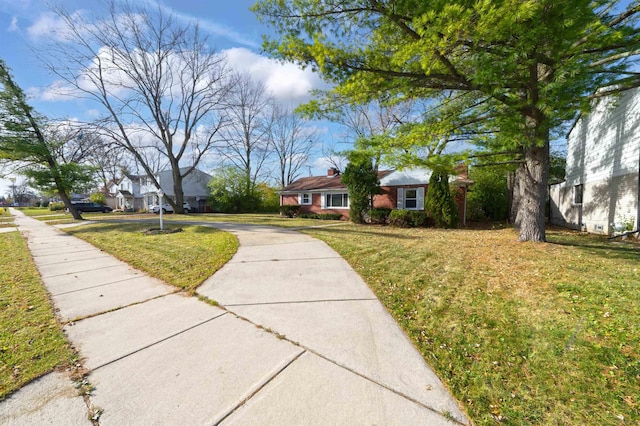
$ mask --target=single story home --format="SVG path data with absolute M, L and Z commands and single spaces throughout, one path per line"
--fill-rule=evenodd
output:
M 334 168 L 330 168 L 326 176 L 314 176 L 301 178 L 288 185 L 280 191 L 280 205 L 300 205 L 299 213 L 335 213 L 339 214 L 345 219 L 349 219 L 349 195 L 347 186 L 342 183 L 339 171 Z M 373 208 L 384 208 L 410 210 L 424 210 L 424 200 L 432 170 L 424 168 L 415 168 L 403 170 L 386 170 L 377 172 L 382 194 L 374 195 Z M 458 187 L 456 202 L 458 206 L 460 222 L 465 224 L 467 188 L 473 183 L 467 177 L 467 170 L 465 166 L 459 170 L 459 175 L 451 177 L 451 184 Z
M 640 89 L 633 89 L 625 92 L 617 97 L 607 97 L 596 100 L 592 112 L 578 117 L 567 137 L 566 181 L 550 186 L 550 223 L 599 234 L 611 234 L 628 226 L 636 230 L 640 221 L 640 184 Z

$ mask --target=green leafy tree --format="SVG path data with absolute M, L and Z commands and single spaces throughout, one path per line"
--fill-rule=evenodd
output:
M 20 171 L 30 179 L 31 185 L 47 193 L 54 193 L 60 197 L 75 219 L 83 219 L 70 200 L 70 193 L 75 190 L 88 188 L 93 179 L 93 169 L 64 156 L 64 147 L 68 140 L 55 131 L 49 131 L 45 118 L 37 114 L 27 102 L 25 94 L 20 87 L 16 85 L 10 72 L 4 61 L 0 60 L 0 122 L 2 129 L 0 136 L 0 159 L 17 165 Z
M 106 198 L 104 193 L 99 192 L 95 192 L 90 195 L 90 200 L 95 203 L 103 205 L 107 204 L 106 203 Z
M 640 39 L 635 23 L 640 7 L 636 1 L 577 0 L 570 2 L 542 0 L 421 1 L 346 0 L 326 1 L 304 0 L 261 0 L 253 8 L 259 19 L 273 26 L 279 38 L 266 40 L 264 49 L 276 57 L 313 67 L 327 80 L 336 85 L 332 92 L 356 104 L 382 98 L 389 102 L 418 99 L 430 107 L 416 122 L 396 131 L 389 140 L 395 142 L 387 148 L 419 155 L 418 147 L 461 137 L 470 141 L 487 140 L 491 149 L 519 151 L 523 159 L 516 174 L 520 186 L 519 217 L 520 240 L 542 241 L 546 239 L 544 214 L 549 165 L 549 141 L 551 132 L 589 106 L 589 98 L 640 85 L 640 75 L 627 71 L 640 51 Z M 595 95 L 598 88 L 608 87 Z M 443 113 L 457 110 L 457 114 Z
M 245 170 L 237 167 L 229 166 L 218 170 L 213 178 L 208 184 L 211 198 L 210 201 L 212 208 L 216 211 L 228 213 L 248 213 L 261 211 L 262 205 L 262 201 L 259 192 L 256 190 L 257 186 L 247 186 Z
M 467 194 L 467 208 L 470 218 L 474 220 L 485 220 L 502 221 L 507 219 L 509 203 L 508 199 L 507 176 L 510 171 L 504 166 L 496 166 L 494 167 L 472 167 L 469 174 L 469 178 L 474 181 Z
M 380 193 L 379 180 L 373 164 L 373 160 L 369 155 L 356 151 L 349 153 L 349 163 L 346 167 L 342 177 L 342 183 L 346 185 L 349 192 L 350 214 L 350 220 L 355 223 L 364 223 L 364 214 L 371 209 L 371 201 L 374 195 Z
M 449 175 L 441 170 L 437 169 L 432 172 L 429 183 L 428 189 L 425 198 L 425 208 L 434 221 L 436 227 L 449 228 L 457 227 L 458 223 L 458 213 L 456 204 L 453 198 L 449 184 Z

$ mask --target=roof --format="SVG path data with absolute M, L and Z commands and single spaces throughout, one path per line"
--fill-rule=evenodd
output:
M 326 190 L 345 189 L 348 187 L 342 183 L 341 175 L 335 175 L 333 176 L 312 176 L 298 179 L 281 190 L 281 192 L 292 192 Z M 378 180 L 393 172 L 393 170 L 378 171 Z

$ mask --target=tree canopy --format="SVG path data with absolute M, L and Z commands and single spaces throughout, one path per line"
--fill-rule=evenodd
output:
M 339 0 L 323 2 L 312 0 L 261 0 L 252 8 L 261 20 L 273 26 L 279 37 L 265 40 L 264 48 L 275 57 L 313 67 L 327 80 L 336 84 L 328 96 L 340 95 L 356 105 L 379 99 L 389 103 L 418 99 L 428 106 L 423 114 L 395 132 L 385 149 L 406 155 L 419 148 L 459 139 L 471 142 L 482 141 L 491 149 L 520 151 L 523 159 L 516 174 L 521 186 L 519 216 L 520 240 L 545 241 L 544 209 L 549 167 L 549 141 L 551 133 L 581 110 L 586 110 L 592 97 L 640 85 L 640 75 L 629 70 L 640 51 L 640 41 L 636 21 L 640 8 L 638 2 L 606 1 L 577 0 L 570 2 L 551 0 L 461 0 L 431 1 Z
M 222 102 L 229 90 L 228 71 L 225 58 L 211 50 L 208 39 L 195 23 L 185 23 L 161 6 L 143 2 L 130 3 L 108 0 L 102 4 L 106 7 L 94 9 L 97 16 L 73 14 L 59 7 L 52 8 L 66 26 L 65 37 L 54 39 L 41 55 L 48 69 L 62 80 L 61 86 L 65 94 L 97 102 L 102 116 L 92 124 L 110 141 L 129 151 L 157 188 L 161 187 L 155 177 L 157 171 L 149 160 L 149 153 L 160 153 L 172 172 L 175 200 L 167 198 L 177 212 L 183 212 L 183 181 L 214 148 L 218 138 L 218 132 L 224 123 Z
M 10 72 L 4 61 L 0 60 L 0 126 L 0 161 L 7 161 L 13 163 L 17 170 L 29 178 L 33 186 L 50 193 L 55 193 L 59 196 L 76 219 L 82 219 L 70 201 L 70 193 L 75 190 L 85 189 L 93 179 L 93 168 L 80 163 L 78 157 L 66 149 L 71 139 L 69 132 L 60 132 L 58 126 L 48 125 L 45 118 L 36 113 L 27 102 L 25 94 L 20 87 L 16 85 Z

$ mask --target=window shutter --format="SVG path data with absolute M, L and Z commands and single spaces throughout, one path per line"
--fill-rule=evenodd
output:
M 425 191 L 424 187 L 419 187 L 421 188 L 417 188 L 417 207 L 416 205 L 417 210 L 424 210 L 424 199 Z
M 404 209 L 404 189 L 402 188 L 397 188 L 397 209 Z
M 326 193 L 321 193 L 321 208 L 323 208 L 324 209 L 326 205 Z
M 298 205 L 302 205 L 302 193 L 299 193 L 298 196 Z

